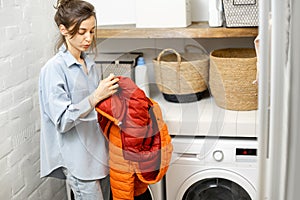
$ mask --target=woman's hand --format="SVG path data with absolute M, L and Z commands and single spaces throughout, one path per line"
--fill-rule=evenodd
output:
M 101 101 L 109 97 L 115 93 L 117 92 L 119 86 L 118 83 L 119 79 L 114 76 L 116 75 L 110 74 L 109 76 L 101 81 L 100 82 L 97 88 L 91 95 L 89 99 L 92 106 L 94 107 Z

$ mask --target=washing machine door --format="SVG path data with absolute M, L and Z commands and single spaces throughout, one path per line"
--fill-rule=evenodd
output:
M 219 170 L 215 169 L 213 170 L 209 170 L 197 173 L 192 176 L 185 181 L 180 188 L 177 195 L 177 200 L 254 200 L 256 193 L 255 189 L 251 183 L 244 178 L 238 175 L 237 173 L 225 170 Z

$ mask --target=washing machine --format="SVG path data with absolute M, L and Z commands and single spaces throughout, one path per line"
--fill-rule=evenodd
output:
M 150 184 L 149 186 L 149 190 L 152 198 L 152 200 L 163 200 L 167 199 L 165 197 L 165 180 L 164 178 L 162 179 L 158 182 L 154 184 Z
M 174 149 L 172 157 L 172 161 L 166 175 L 166 200 L 229 200 L 256 200 L 258 179 L 257 148 L 258 144 L 256 138 L 230 138 L 190 137 L 176 137 L 172 140 Z

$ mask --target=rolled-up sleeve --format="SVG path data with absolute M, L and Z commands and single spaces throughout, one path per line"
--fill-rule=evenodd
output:
M 91 106 L 89 102 L 88 97 L 84 98 L 83 100 L 76 104 L 72 104 L 70 99 L 66 98 L 59 98 L 58 99 L 56 95 L 51 95 L 50 99 L 49 108 L 49 113 L 51 113 L 51 117 L 56 126 L 57 130 L 62 133 L 67 131 L 74 127 L 74 126 L 82 121 L 81 118 L 83 116 L 90 112 L 93 108 Z M 51 100 L 53 100 L 53 103 L 51 103 Z

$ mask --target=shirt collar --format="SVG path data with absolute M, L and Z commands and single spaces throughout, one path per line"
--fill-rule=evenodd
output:
M 63 57 L 65 61 L 67 66 L 70 67 L 75 64 L 80 65 L 80 64 L 69 51 L 70 50 L 67 50 L 65 45 L 64 44 L 59 48 L 59 52 L 62 57 L 63 55 Z M 82 57 L 85 61 L 88 69 L 89 70 L 94 63 L 91 59 L 88 58 L 85 52 L 82 52 Z

